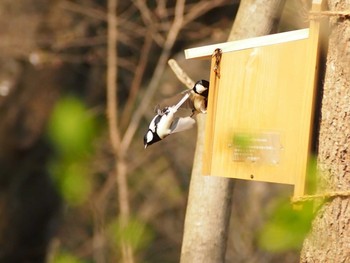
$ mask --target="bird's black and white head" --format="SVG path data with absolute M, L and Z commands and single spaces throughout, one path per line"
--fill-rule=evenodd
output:
M 150 128 L 145 135 L 144 138 L 144 148 L 146 149 L 148 146 L 153 144 L 161 140 L 161 139 L 156 132 L 153 132 Z
M 204 80 L 200 80 L 196 82 L 193 88 L 193 90 L 195 93 L 207 98 L 208 97 L 209 83 L 208 81 Z
M 144 137 L 144 145 L 145 149 L 150 145 L 161 140 L 161 139 L 157 133 L 157 131 L 158 125 L 163 115 L 163 113 L 161 109 L 157 108 L 156 110 L 157 114 L 152 120 L 150 123 L 149 128 Z

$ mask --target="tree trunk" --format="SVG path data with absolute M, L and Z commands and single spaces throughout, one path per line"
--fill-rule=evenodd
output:
M 349 191 L 350 181 L 350 17 L 332 16 L 330 20 L 330 35 L 327 59 L 327 65 L 323 92 L 319 144 L 318 168 L 320 178 L 319 191 L 323 193 L 341 191 Z M 323 205 L 313 222 L 311 231 L 304 242 L 301 254 L 301 262 L 350 262 L 350 196 L 345 197 L 336 197 Z M 350 9 L 350 1 L 342 0 L 328 0 L 329 11 L 344 11 Z
M 229 222 L 231 211 L 233 184 L 234 180 L 226 178 L 202 176 L 202 167 L 203 159 L 205 116 L 200 114 L 197 118 L 198 126 L 198 132 L 197 143 L 188 199 L 188 204 L 186 214 L 180 263 L 184 263 L 207 262 L 205 263 L 218 262 L 225 262 L 225 256 Z M 280 15 L 285 0 L 247 0 L 241 2 L 240 7 L 229 37 L 229 41 L 231 40 L 259 36 L 271 33 Z

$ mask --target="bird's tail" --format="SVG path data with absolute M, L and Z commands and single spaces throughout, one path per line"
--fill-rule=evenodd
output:
M 188 91 L 184 96 L 174 107 L 175 110 L 177 111 L 185 101 L 189 98 L 190 94 Z

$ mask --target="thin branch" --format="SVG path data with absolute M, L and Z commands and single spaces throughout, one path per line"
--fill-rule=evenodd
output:
M 120 225 L 123 230 L 128 225 L 130 214 L 130 210 L 128 193 L 127 176 L 127 166 L 125 158 L 119 158 L 115 165 L 115 169 L 117 173 L 118 196 L 120 213 Z M 130 242 L 123 237 L 121 244 L 122 254 L 123 263 L 132 263 L 134 262 L 132 246 L 131 246 Z
M 190 8 L 188 13 L 184 16 L 184 20 L 183 24 L 185 25 L 191 22 L 197 18 L 201 16 L 214 8 L 224 5 L 232 4 L 232 1 L 224 0 L 218 0 L 216 1 L 201 1 L 194 5 Z
M 72 12 L 78 13 L 92 18 L 105 21 L 107 20 L 106 14 L 103 12 L 96 9 L 90 8 L 83 5 L 77 4 L 73 2 L 69 1 L 63 1 L 60 3 L 60 7 L 64 9 L 68 10 Z
M 124 109 L 123 112 L 123 118 L 121 124 L 122 128 L 126 126 L 130 119 L 133 105 L 134 106 L 141 83 L 145 70 L 148 60 L 150 54 L 150 50 L 152 46 L 152 37 L 148 34 L 146 34 L 145 41 L 140 53 L 141 58 L 140 56 L 139 62 L 134 75 L 133 81 L 131 84 L 129 96 Z
M 167 1 L 163 0 L 157 0 L 157 2 L 156 13 L 162 22 L 163 20 L 165 23 L 168 21 L 164 21 L 166 19 L 168 15 L 168 11 L 166 7 L 166 5 Z
M 107 114 L 109 125 L 109 134 L 112 147 L 116 154 L 118 147 L 120 143 L 120 137 L 119 132 L 117 128 L 118 110 L 117 83 L 117 47 L 117 21 L 116 12 L 117 0 L 108 0 L 108 28 L 107 51 Z
M 108 173 L 107 177 L 98 193 L 97 194 L 93 196 L 92 201 L 93 199 L 93 206 L 98 207 L 101 211 L 105 211 L 106 203 L 115 187 L 116 179 L 116 175 L 114 171 L 112 171 Z
M 147 28 L 146 28 L 139 24 L 131 21 L 130 22 L 130 18 L 121 19 L 120 20 L 118 16 L 119 21 L 119 25 L 120 29 L 125 35 L 129 35 L 135 38 L 138 37 L 144 37 L 148 32 Z
M 128 196 L 127 173 L 127 167 L 125 161 L 125 156 L 124 152 L 121 148 L 120 140 L 120 136 L 118 128 L 118 107 L 117 84 L 117 0 L 108 0 L 108 11 L 107 16 L 108 20 L 107 61 L 107 112 L 108 118 L 110 139 L 116 160 L 115 163 L 115 168 L 118 191 L 118 196 L 120 215 L 120 226 L 123 230 L 127 226 L 130 214 L 130 210 Z M 134 263 L 132 248 L 129 242 L 123 238 L 121 243 L 122 259 L 122 263 Z
M 144 0 L 133 0 L 134 5 L 139 9 L 142 19 L 145 25 L 151 30 L 151 34 L 155 42 L 160 46 L 164 43 L 164 39 L 162 35 L 160 34 L 159 33 L 157 29 L 156 24 L 153 20 L 153 16 L 154 16 L 150 10 Z
M 77 13 L 83 15 L 87 17 L 104 21 L 107 21 L 107 17 L 105 12 L 92 8 L 88 7 L 68 1 L 63 1 L 60 5 L 61 8 L 69 11 Z M 144 35 L 147 30 L 146 30 L 141 26 L 131 20 L 129 16 L 129 12 L 125 12 L 118 16 L 119 24 L 120 26 L 121 24 L 124 30 L 125 28 L 125 34 L 132 32 L 133 36 L 137 35 L 138 36 L 144 36 Z M 120 36 L 117 38 L 120 39 Z
M 105 254 L 104 249 L 106 241 L 105 230 L 104 213 L 101 213 L 98 208 L 96 210 L 96 207 L 93 211 L 94 230 L 94 234 L 92 240 L 92 245 L 94 262 L 99 263 L 104 263 L 105 261 Z
M 177 77 L 188 89 L 192 89 L 195 83 L 187 74 L 178 64 L 174 59 L 170 59 L 168 62 L 168 64 L 171 68 Z
M 50 39 L 45 39 L 46 43 L 50 44 L 52 51 L 59 52 L 69 48 L 76 47 L 90 47 L 102 45 L 105 45 L 107 37 L 106 35 L 100 35 L 84 37 L 77 37 L 73 35 L 71 39 L 67 40 L 63 37 L 58 36 L 58 37 Z M 139 50 L 139 46 L 135 42 L 136 37 L 145 37 L 146 33 L 146 29 L 141 32 L 134 24 L 123 25 L 129 29 L 124 28 L 120 28 L 118 34 L 118 42 L 123 44 L 137 51 Z M 129 32 L 132 31 L 132 33 Z

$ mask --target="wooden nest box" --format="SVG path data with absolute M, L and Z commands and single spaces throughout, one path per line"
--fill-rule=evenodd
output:
M 186 59 L 201 58 L 207 58 L 212 60 L 211 67 L 210 84 L 207 113 L 203 175 L 210 175 L 294 185 L 294 197 L 304 196 L 305 179 L 310 149 L 313 119 L 313 111 L 316 91 L 317 63 L 319 44 L 319 21 L 310 21 L 310 28 L 236 41 L 223 43 L 185 50 Z M 318 4 L 313 4 L 313 10 L 320 8 Z

